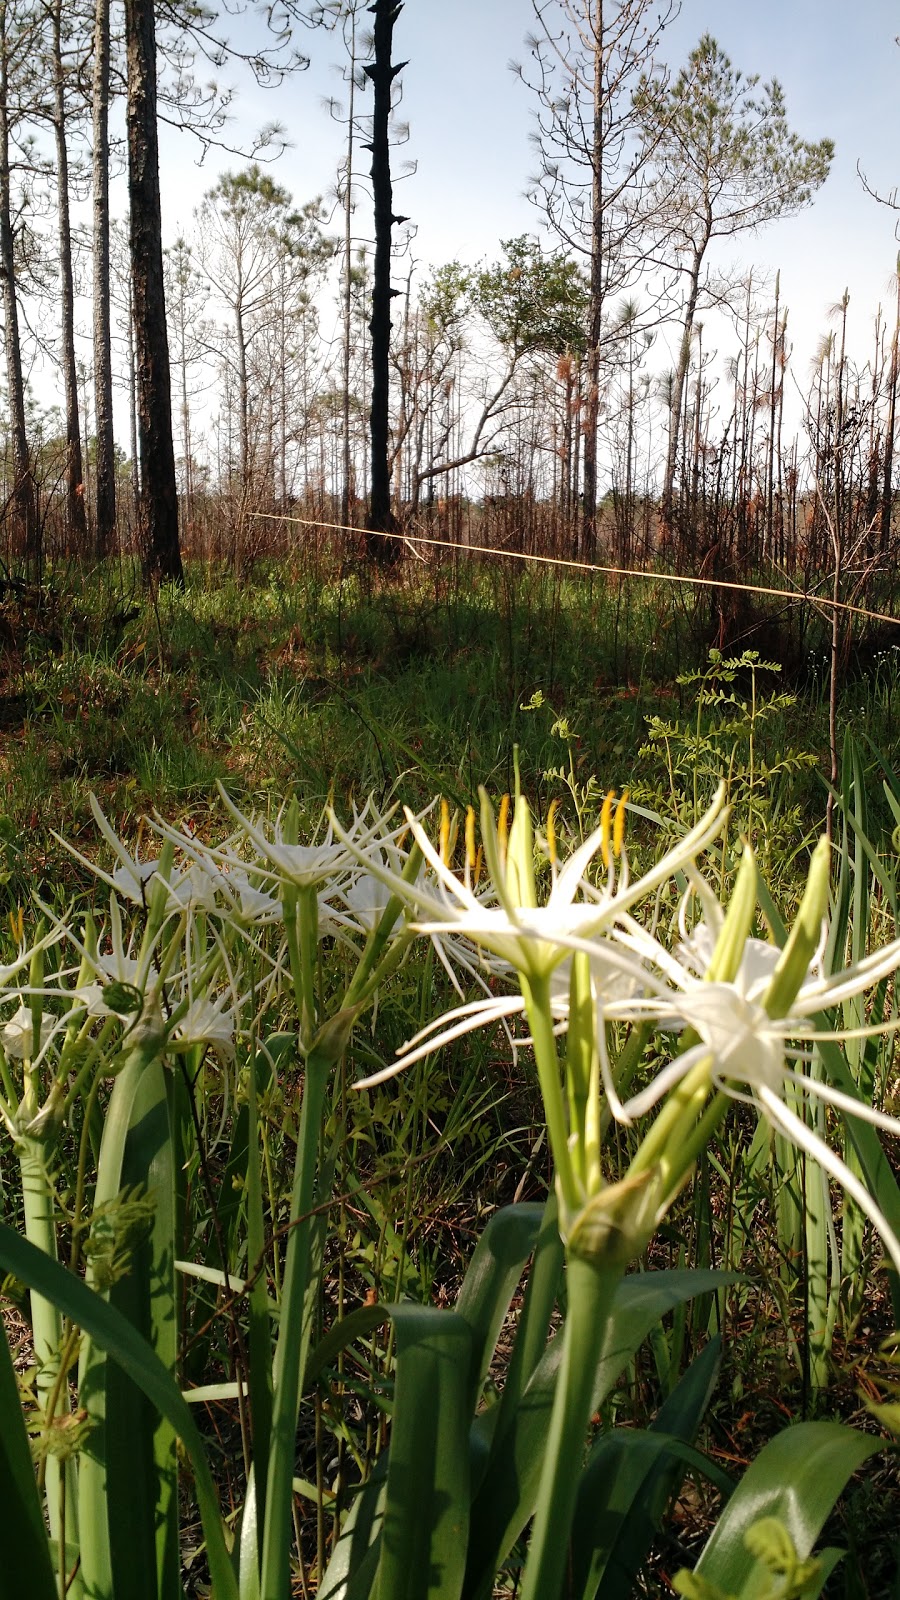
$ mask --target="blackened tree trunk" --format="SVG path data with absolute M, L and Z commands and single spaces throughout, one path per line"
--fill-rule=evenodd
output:
M 389 433 L 389 356 L 391 327 L 390 304 L 393 294 L 390 281 L 392 226 L 405 219 L 394 216 L 390 158 L 389 131 L 393 81 L 406 63 L 391 65 L 393 27 L 403 5 L 395 0 L 377 0 L 369 9 L 374 15 L 374 61 L 363 69 L 372 82 L 374 91 L 371 171 L 374 205 L 375 248 L 371 322 L 372 374 L 370 421 L 370 497 L 367 550 L 376 561 L 391 562 L 398 559 L 402 547 L 397 539 L 383 536 L 396 533 L 397 525 L 390 503 Z
M 599 411 L 600 357 L 605 282 L 604 151 L 604 9 L 602 0 L 597 1 L 593 19 L 594 50 L 593 69 L 593 118 L 591 160 L 592 178 L 590 251 L 590 292 L 586 357 L 587 388 L 585 398 L 583 456 L 583 501 L 581 557 L 589 562 L 595 560 L 597 552 L 597 454 Z
M 125 0 L 131 271 L 133 290 L 133 315 L 137 368 L 137 400 L 141 479 L 139 518 L 145 575 L 149 580 L 184 582 L 179 540 L 177 493 L 171 411 L 170 373 L 165 307 L 158 156 L 156 53 L 154 0 Z
M 66 87 L 62 45 L 62 0 L 55 0 L 52 12 L 52 31 L 54 86 L 54 114 L 53 119 L 57 166 L 57 192 L 60 263 L 62 358 L 64 385 L 66 441 L 66 514 L 67 532 L 75 550 L 82 555 L 87 554 L 87 534 L 74 324 L 74 289 L 69 196 L 69 169 L 66 130 Z
M 10 429 L 12 448 L 13 481 L 10 510 L 16 545 L 40 578 L 41 547 L 33 478 L 28 444 L 15 271 L 15 255 L 12 214 L 10 155 L 11 132 L 11 103 L 10 66 L 15 46 L 6 0 L 0 0 L 0 302 L 3 311 Z
M 109 182 L 109 139 L 110 51 L 109 0 L 96 0 L 94 32 L 93 130 L 92 182 L 93 194 L 93 328 L 96 452 L 95 537 L 97 555 L 103 557 L 112 553 L 115 545 L 116 495 L 111 339 Z

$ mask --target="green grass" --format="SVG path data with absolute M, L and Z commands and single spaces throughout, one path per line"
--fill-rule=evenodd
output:
M 398 794 L 415 806 L 440 791 L 460 805 L 473 801 L 479 782 L 500 793 L 513 785 L 513 748 L 518 746 L 522 783 L 541 812 L 561 785 L 547 773 L 570 766 L 577 783 L 637 790 L 646 805 L 672 794 L 665 758 L 637 756 L 653 718 L 692 727 L 697 691 L 676 681 L 678 673 L 705 662 L 706 638 L 702 625 L 664 585 L 617 588 L 516 566 L 433 571 L 415 565 L 398 579 L 373 579 L 364 572 L 261 572 L 247 585 L 192 572 L 185 594 L 164 590 L 155 606 L 134 600 L 129 584 L 101 575 L 58 574 L 50 597 L 0 656 L 0 804 L 45 888 L 64 873 L 48 827 L 81 836 L 91 788 L 123 825 L 151 808 L 202 824 L 222 780 L 240 797 L 297 792 L 311 813 L 332 794 L 342 806 L 369 793 Z M 827 720 L 822 685 L 814 680 L 811 695 L 757 727 L 758 761 L 791 751 L 813 754 L 819 773 L 826 767 Z M 890 754 L 897 674 L 894 659 L 881 658 L 870 682 L 854 685 L 846 708 Z M 782 783 L 771 803 L 788 814 L 797 805 L 807 826 L 819 824 L 825 793 L 815 776 L 801 773 L 789 792 Z M 728 744 L 719 739 L 715 757 L 728 766 Z M 524 711 L 538 690 L 545 702 L 539 711 Z
M 710 658 L 704 616 L 664 585 L 617 588 L 514 566 L 409 570 L 388 579 L 362 571 L 303 570 L 258 572 L 247 585 L 193 571 L 184 594 L 166 589 L 153 604 L 135 600 L 129 576 L 57 574 L 43 605 L 11 625 L 0 655 L 0 960 L 11 940 L 8 918 L 30 908 L 33 891 L 57 907 L 90 893 L 89 876 L 54 839 L 55 830 L 90 855 L 99 850 L 87 796 L 93 790 L 122 837 L 138 841 L 145 812 L 213 834 L 226 828 L 215 784 L 222 782 L 241 804 L 273 808 L 295 794 L 306 827 L 331 797 L 344 810 L 372 793 L 419 807 L 441 793 L 460 808 L 476 801 L 479 783 L 498 796 L 515 784 L 514 749 L 523 787 L 541 817 L 557 798 L 563 830 L 593 826 L 605 791 L 626 788 L 645 811 L 688 818 L 725 770 L 745 811 L 736 821 L 752 832 L 779 904 L 789 909 L 805 873 L 809 841 L 821 828 L 826 803 L 827 687 L 821 671 L 792 686 L 744 661 L 729 677 Z M 344 1195 L 327 1247 L 329 1293 L 346 1305 L 375 1289 L 445 1302 L 452 1297 L 486 1215 L 516 1194 L 541 1196 L 548 1164 L 537 1134 L 538 1101 L 525 1052 L 513 1068 L 500 1035 L 467 1041 L 363 1100 L 339 1090 L 328 1111 L 340 1153 L 335 1192 Z M 748 1260 L 757 1290 L 735 1295 L 728 1310 L 729 1351 L 706 1442 L 725 1462 L 750 1456 L 774 1429 L 808 1404 L 788 1333 L 798 1309 L 779 1250 L 776 1195 L 760 1190 Z M 371 1371 L 347 1373 L 338 1412 L 320 1413 L 301 1443 L 304 1472 L 313 1479 L 323 1457 L 369 1456 L 382 1427 L 391 1350 L 374 1346 Z M 403 969 L 374 1030 L 358 1030 L 347 1062 L 352 1077 L 370 1070 L 451 998 L 442 974 L 421 960 Z M 900 766 L 894 721 L 900 688 L 898 657 L 890 651 L 843 689 L 840 718 Z M 734 1199 L 713 1177 L 711 1195 L 678 1203 L 662 1232 L 667 1259 L 706 1264 L 710 1238 Z M 216 1298 L 196 1286 L 187 1293 L 185 1369 L 194 1383 L 229 1373 L 228 1328 L 211 1320 Z M 283 1213 L 299 1085 L 288 1080 L 273 1087 L 264 1108 L 273 1220 Z M 854 1490 L 872 1536 L 852 1557 L 874 1575 L 846 1593 L 879 1595 L 891 1530 L 880 1525 L 878 1483 L 869 1476 Z M 650 1416 L 661 1397 L 660 1353 L 646 1351 L 622 1385 L 625 1415 Z M 892 820 L 874 753 L 868 760 L 871 837 L 889 852 Z M 823 1403 L 854 1413 L 858 1344 L 836 1352 L 842 1383 Z M 209 1210 L 197 1169 L 190 1171 L 192 1245 L 209 1237 Z M 234 1418 L 217 1415 L 222 1481 L 239 1474 Z M 232 1179 L 227 1138 L 209 1149 L 207 1180 L 226 1196 Z M 212 1073 L 197 1087 L 211 1129 L 230 1115 Z M 866 1341 L 889 1331 L 889 1307 L 869 1299 Z M 637 818 L 630 826 L 637 866 L 644 834 Z M 647 1593 L 666 1593 L 660 1574 L 650 1575 Z M 685 1349 L 707 1332 L 690 1326 Z M 623 1160 L 630 1134 L 615 1130 Z M 696 1525 L 679 1548 L 696 1544 Z

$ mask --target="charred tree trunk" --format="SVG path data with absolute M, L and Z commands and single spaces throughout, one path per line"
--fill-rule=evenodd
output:
M 12 213 L 10 158 L 9 68 L 10 50 L 6 0 L 0 0 L 0 301 L 3 311 L 10 429 L 12 448 L 13 480 L 10 507 L 15 543 L 39 578 L 42 553 L 32 470 L 28 445 L 15 273 L 15 255 Z
M 65 77 L 62 50 L 62 0 L 55 0 L 52 15 L 54 86 L 54 131 L 57 165 L 57 193 L 60 257 L 62 356 L 64 384 L 66 443 L 66 513 L 67 531 L 77 554 L 87 554 L 87 535 L 74 325 L 74 291 L 69 194 L 68 149 L 66 135 Z
M 109 0 L 96 0 L 94 34 L 94 69 L 92 114 L 93 136 L 92 174 L 93 204 L 93 331 L 96 452 L 95 519 L 95 542 L 97 555 L 103 557 L 112 554 L 115 545 L 116 493 L 111 343 L 109 180 L 109 135 L 110 55 Z
M 584 419 L 583 475 L 582 560 L 594 561 L 597 551 L 597 447 L 599 408 L 600 358 L 604 289 L 604 11 L 602 0 L 598 0 L 593 23 L 594 39 L 593 121 L 591 163 L 592 176 L 590 276 Z
M 370 423 L 370 498 L 367 545 L 368 555 L 383 564 L 398 560 L 402 545 L 390 535 L 397 531 L 397 522 L 391 510 L 389 452 L 389 357 L 391 325 L 390 304 L 394 294 L 390 281 L 392 226 L 407 219 L 394 215 L 390 159 L 389 129 L 393 81 L 406 63 L 391 64 L 393 26 L 403 5 L 393 0 L 377 0 L 369 9 L 374 15 L 374 61 L 364 69 L 373 84 L 374 100 L 371 148 L 375 238 L 371 331 L 372 369 Z
M 165 307 L 158 156 L 156 58 L 154 0 L 125 0 L 131 273 L 133 288 L 133 316 L 137 369 L 137 400 L 141 477 L 139 520 L 145 576 L 150 580 L 184 582 L 179 540 L 177 493 L 171 411 L 170 372 Z

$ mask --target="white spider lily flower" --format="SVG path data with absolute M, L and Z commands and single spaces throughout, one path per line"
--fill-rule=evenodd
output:
M 431 871 L 437 892 L 426 878 L 409 883 L 370 857 L 368 869 L 417 913 L 415 930 L 435 937 L 453 932 L 492 954 L 527 979 L 546 980 L 568 956 L 575 940 L 580 944 L 612 928 L 634 904 L 693 862 L 720 832 L 725 816 L 723 785 L 702 820 L 639 880 L 630 884 L 622 843 L 624 801 L 612 823 L 612 795 L 608 796 L 600 826 L 570 856 L 559 871 L 554 860 L 550 892 L 546 904 L 538 906 L 534 875 L 533 840 L 527 802 L 518 799 L 507 847 L 502 821 L 498 829 L 486 795 L 482 791 L 482 835 L 494 895 L 493 903 L 473 888 L 468 862 L 462 878 L 451 870 L 443 852 L 436 851 L 415 814 L 406 809 L 406 821 Z M 575 898 L 585 892 L 584 874 L 599 852 L 608 868 L 608 887 L 586 900 Z M 333 816 L 334 832 L 360 861 L 363 857 Z M 617 881 L 614 858 L 621 856 L 622 867 Z
M 363 869 L 354 876 L 345 887 L 339 891 L 339 897 L 347 913 L 347 924 L 368 934 L 380 919 L 387 907 L 391 897 L 391 892 L 385 883 L 369 869 Z M 340 920 L 345 919 L 332 907 L 332 914 Z M 378 852 L 378 859 L 383 862 L 383 856 Z
M 219 910 L 219 898 L 227 893 L 227 881 L 224 873 L 209 858 L 199 857 L 169 886 L 172 900 L 181 907 L 214 912 Z
M 22 1004 L 0 1030 L 0 1043 L 7 1057 L 20 1060 L 31 1059 L 43 1049 L 55 1031 L 56 1019 L 50 1016 L 42 1016 L 39 1027 L 39 1040 L 35 1050 L 33 1017 L 30 1008 Z
M 232 1059 L 235 1053 L 236 1013 L 232 995 L 226 993 L 214 999 L 203 997 L 192 1000 L 186 1012 L 174 1029 L 169 1042 L 169 1049 L 179 1048 L 184 1049 L 199 1045 L 207 1046 L 226 1059 Z
M 242 921 L 249 923 L 273 923 L 282 920 L 283 910 L 279 899 L 254 884 L 246 871 L 236 868 L 222 874 L 224 892 L 234 904 L 236 897 L 236 909 Z
M 124 898 L 135 904 L 144 905 L 146 900 L 146 889 L 158 869 L 158 860 L 140 861 L 129 852 L 107 820 L 94 795 L 90 793 L 89 801 L 97 827 L 117 858 L 118 864 L 111 873 L 105 871 L 56 832 L 52 835 L 95 876 L 99 878 Z
M 434 1019 L 400 1047 L 394 1062 L 356 1083 L 354 1087 L 361 1090 L 375 1086 L 398 1074 L 417 1061 L 469 1033 L 498 1023 L 506 1029 L 508 1041 L 515 1053 L 517 1046 L 533 1042 L 526 1036 L 514 1040 L 507 1026 L 511 1019 L 526 1014 L 526 1003 L 522 994 L 489 994 L 485 997 L 458 1006 Z M 618 948 L 612 940 L 591 944 L 591 971 L 594 997 L 607 1014 L 621 1002 L 627 1003 L 639 990 L 643 992 L 649 976 L 642 964 Z M 564 950 L 564 961 L 551 972 L 549 983 L 549 1006 L 556 1034 L 564 1033 L 569 1023 L 571 953 Z
M 83 1007 L 89 1016 L 128 1015 L 134 1006 L 119 1009 L 110 1000 L 111 995 L 115 1001 L 117 987 L 143 992 L 148 976 L 146 964 L 139 959 L 125 955 L 121 950 L 114 950 L 111 954 L 88 957 L 98 982 L 81 984 L 72 991 L 72 1000 Z
M 296 818 L 288 813 L 286 823 L 280 816 L 273 824 L 250 818 L 241 813 L 220 784 L 220 794 L 225 806 L 255 850 L 258 858 L 252 865 L 253 869 L 275 881 L 285 882 L 301 889 L 317 887 L 353 867 L 356 858 L 343 840 L 336 843 L 331 822 L 321 839 L 311 844 L 300 844 L 290 836 L 296 832 Z M 377 817 L 371 825 L 364 814 L 355 818 L 352 837 L 358 849 L 363 851 L 383 830 L 383 819 Z M 223 849 L 214 851 L 217 860 L 246 870 L 248 863 Z
M 187 832 L 174 829 L 157 816 L 153 821 L 154 830 L 191 861 L 192 865 L 173 886 L 173 897 L 184 904 L 234 918 L 243 924 L 276 922 L 282 919 L 283 910 L 280 900 L 251 877 L 248 863 L 235 853 L 237 845 L 246 836 L 240 831 L 231 836 L 220 846 L 207 846 Z M 266 872 L 266 880 L 271 883 L 273 874 Z
M 817 1026 L 821 1013 L 871 987 L 900 966 L 900 939 L 844 970 L 827 976 L 820 971 L 824 935 L 788 1003 L 773 1006 L 778 974 L 785 966 L 782 953 L 761 939 L 747 938 L 735 976 L 727 981 L 705 977 L 712 956 L 713 940 L 709 929 L 702 924 L 672 958 L 660 951 L 657 964 L 674 983 L 668 994 L 647 994 L 619 1008 L 617 1015 L 652 1021 L 664 1029 L 692 1030 L 699 1041 L 674 1059 L 647 1087 L 624 1102 L 618 1099 L 605 1056 L 601 1028 L 599 1040 L 604 1086 L 613 1116 L 627 1124 L 651 1110 L 699 1066 L 708 1065 L 710 1087 L 737 1101 L 750 1103 L 767 1122 L 838 1182 L 856 1202 L 878 1232 L 896 1268 L 900 1272 L 900 1242 L 869 1191 L 826 1140 L 793 1109 L 804 1096 L 898 1136 L 900 1121 L 796 1068 L 809 1060 L 814 1042 L 865 1036 L 870 1029 L 826 1030 Z
M 134 992 L 143 997 L 153 992 L 160 980 L 156 960 L 158 938 L 143 941 L 136 955 L 131 940 L 127 940 L 117 896 L 112 893 L 109 904 L 109 917 L 104 937 L 110 948 L 102 954 L 97 948 L 96 934 L 86 926 L 82 940 L 71 927 L 67 932 L 68 940 L 80 956 L 80 980 L 68 994 L 73 1005 L 83 1007 L 89 1016 L 131 1016 L 135 1008 L 132 1002 L 119 1003 L 123 993 Z

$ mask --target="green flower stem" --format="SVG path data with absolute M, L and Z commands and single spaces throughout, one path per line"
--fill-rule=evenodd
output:
M 520 983 L 533 1044 L 553 1161 L 565 1211 L 575 1214 L 584 1203 L 577 1181 L 569 1148 L 566 1109 L 562 1086 L 559 1060 L 552 1022 L 550 980 L 549 975 L 527 976 L 521 973 Z
M 673 1198 L 697 1160 L 724 1119 L 731 1103 L 728 1096 L 718 1090 L 692 1130 L 685 1130 L 683 1135 L 672 1139 L 672 1149 L 675 1153 L 674 1160 L 666 1156 L 661 1164 L 667 1181 L 667 1194 Z
M 679 1146 L 689 1135 L 695 1121 L 702 1111 L 710 1091 L 710 1066 L 708 1060 L 701 1060 L 686 1076 L 668 1098 L 663 1108 L 642 1142 L 629 1168 L 629 1174 L 634 1175 L 658 1166 L 674 1171 L 680 1155 Z
M 290 1591 L 290 1558 L 292 1527 L 292 1483 L 295 1459 L 297 1420 L 301 1387 L 301 1369 L 305 1362 L 304 1314 L 311 1269 L 312 1223 L 316 1171 L 326 1086 L 333 1059 L 331 1052 L 312 1049 L 307 1057 L 290 1213 L 291 1229 L 288 1239 L 280 1313 L 280 1328 L 274 1363 L 274 1393 L 259 1600 L 284 1600 Z
M 57 1261 L 57 1244 L 53 1193 L 47 1169 L 47 1149 L 43 1141 L 22 1137 L 19 1142 L 18 1153 L 21 1176 L 26 1238 L 52 1260 Z M 31 1304 L 37 1399 L 44 1414 L 44 1425 L 48 1428 L 52 1420 L 49 1414 L 51 1397 L 59 1394 L 58 1378 L 63 1334 L 61 1316 L 53 1303 L 32 1291 Z M 49 1454 L 45 1466 L 45 1487 L 51 1534 L 54 1539 L 65 1540 L 65 1528 L 62 1513 L 62 1486 L 59 1460 Z
M 520 1600 L 559 1600 L 567 1565 L 569 1536 L 583 1464 L 586 1438 L 592 1410 L 594 1380 L 614 1295 L 625 1267 L 569 1254 L 567 1268 L 568 1311 L 562 1336 L 563 1348 L 539 1488 L 535 1518 L 523 1578 Z
M 378 921 L 370 933 L 358 965 L 344 999 L 344 1006 L 353 1005 L 369 995 L 388 974 L 384 964 L 378 965 L 394 927 L 404 908 L 403 902 L 396 894 L 389 899 Z M 420 846 L 414 845 L 403 868 L 402 880 L 409 884 L 415 882 L 423 859 Z M 393 963 L 390 951 L 385 959 L 390 971 L 399 962 L 413 936 L 409 934 L 402 942 L 402 949 Z
M 77 1099 L 81 1098 L 86 1084 L 94 1072 L 95 1065 L 104 1053 L 111 1037 L 121 1025 L 120 1018 L 111 1016 L 105 1019 L 95 1039 L 90 1038 L 89 1031 L 94 1022 L 94 1018 L 88 1018 L 74 1040 L 65 1046 L 60 1058 L 60 1067 L 56 1082 L 68 1087 L 62 1109 L 63 1121 Z M 69 1077 L 74 1062 L 74 1074 L 70 1084 Z M 107 1062 L 107 1069 L 111 1074 L 111 1064 Z M 100 1078 L 107 1074 L 99 1073 Z
M 0 1047 L 0 1079 L 6 1099 L 6 1111 L 10 1121 L 12 1121 L 15 1109 L 18 1105 L 20 1097 L 18 1087 L 13 1077 L 4 1051 Z
M 316 1023 L 315 976 L 318 947 L 318 899 L 315 885 L 298 887 L 285 882 L 282 893 L 289 960 L 297 1010 L 301 1020 L 301 1043 L 306 1047 L 314 1036 Z

